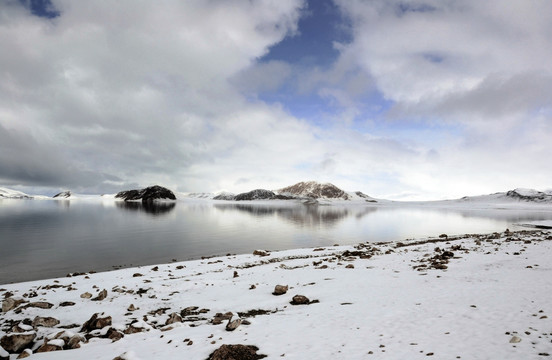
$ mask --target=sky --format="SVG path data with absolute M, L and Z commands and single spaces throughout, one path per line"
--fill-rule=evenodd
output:
M 257 188 L 276 189 L 307 180 L 330 182 L 343 189 L 395 200 L 433 200 L 491 193 L 522 187 L 543 190 L 552 188 L 552 3 L 548 0 L 424 0 L 290 0 L 240 1 L 236 0 L 142 1 L 0 0 L 0 186 L 47 196 L 66 189 L 79 193 L 109 193 L 157 184 L 182 192 L 247 191 Z

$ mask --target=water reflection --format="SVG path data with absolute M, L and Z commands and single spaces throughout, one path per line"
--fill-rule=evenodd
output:
M 239 211 L 250 215 L 255 218 L 274 217 L 300 227 L 310 227 L 317 228 L 321 226 L 330 227 L 349 217 L 353 216 L 359 220 L 368 214 L 378 211 L 378 207 L 351 207 L 329 206 L 305 205 L 298 204 L 288 205 L 271 205 L 239 204 L 215 204 L 214 207 L 218 210 L 225 212 Z
M 155 216 L 164 215 L 175 209 L 176 203 L 172 202 L 135 202 L 116 201 L 115 203 L 116 207 L 124 210 L 144 212 Z

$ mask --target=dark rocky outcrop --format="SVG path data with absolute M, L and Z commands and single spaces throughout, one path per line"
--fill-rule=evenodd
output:
M 153 202 L 155 200 L 176 200 L 176 197 L 172 191 L 166 188 L 157 185 L 149 187 L 139 190 L 134 190 L 122 191 L 116 194 L 115 198 L 123 199 L 125 201 L 141 201 L 145 203 Z
M 61 192 L 53 196 L 53 198 L 68 198 L 72 196 L 72 195 L 71 191 L 63 191 L 65 192 Z
M 249 200 L 255 200 L 272 199 L 276 198 L 276 194 L 273 192 L 269 190 L 261 189 L 257 189 L 249 192 L 243 193 L 241 193 L 235 196 L 234 200 L 238 201 Z
M 256 354 L 259 349 L 255 346 L 249 345 L 243 345 L 239 344 L 235 345 L 228 345 L 224 344 L 212 353 L 211 353 L 207 359 L 208 360 L 256 360 L 261 359 L 267 356 L 262 354 Z

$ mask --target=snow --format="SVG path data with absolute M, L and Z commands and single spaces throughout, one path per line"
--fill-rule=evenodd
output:
M 33 197 L 29 195 L 19 191 L 2 187 L 0 187 L 0 199 L 6 198 L 9 199 L 30 199 Z
M 23 297 L 30 301 L 46 301 L 55 305 L 50 309 L 28 308 L 8 311 L 0 317 L 0 338 L 8 330 L 6 323 L 42 316 L 53 316 L 62 322 L 57 327 L 37 329 L 38 337 L 59 334 L 62 325 L 77 324 L 70 331 L 78 333 L 81 325 L 95 313 L 111 316 L 115 328 L 142 327 L 147 331 L 124 335 L 121 340 L 92 339 L 78 349 L 35 354 L 32 359 L 112 359 L 118 356 L 128 359 L 205 359 L 222 344 L 256 345 L 268 358 L 301 359 L 424 359 L 431 355 L 438 359 L 536 359 L 552 352 L 552 256 L 552 233 L 545 230 L 411 240 L 398 243 L 372 243 L 320 249 L 298 249 L 271 253 L 267 256 L 245 255 L 219 257 L 193 261 L 158 265 L 64 278 L 6 285 L 0 285 L 0 299 L 11 291 L 13 297 Z M 242 313 L 259 309 L 267 311 L 264 315 L 249 316 L 242 314 L 250 323 L 230 332 L 225 330 L 226 321 L 219 325 L 210 324 L 216 313 L 232 312 L 235 320 Z M 164 326 L 170 314 L 192 306 L 197 306 L 196 314 L 185 316 L 185 322 Z M 433 258 L 441 256 L 445 250 L 453 252 L 445 270 L 427 269 Z M 319 301 L 306 305 L 291 305 L 290 301 L 297 293 Z M 95 295 L 105 288 L 109 294 L 103 302 L 79 297 L 86 292 Z M 288 293 L 280 296 L 271 295 L 276 284 L 289 285 Z M 74 306 L 61 307 L 61 302 L 74 301 Z M 515 335 L 522 340 L 518 343 L 509 343 Z M 127 310 L 132 303 L 137 310 Z

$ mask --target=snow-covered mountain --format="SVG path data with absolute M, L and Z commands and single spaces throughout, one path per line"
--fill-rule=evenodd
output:
M 309 181 L 305 182 L 302 182 L 277 190 L 278 195 L 291 196 L 301 198 L 306 198 L 320 200 L 341 200 L 352 201 L 377 202 L 377 200 L 359 191 L 355 192 L 347 192 L 330 183 L 321 183 L 314 181 Z
M 29 195 L 19 191 L 11 189 L 0 187 L 0 199 L 33 199 L 33 197 Z
M 552 190 L 540 191 L 532 189 L 520 188 L 515 188 L 517 189 L 487 195 L 473 196 L 468 196 L 458 199 L 463 202 L 478 202 L 501 203 L 509 202 L 511 203 L 515 202 L 538 203 L 552 203 Z
M 299 197 L 318 199 L 338 199 L 349 200 L 349 194 L 330 183 L 321 183 L 313 181 L 308 181 L 306 182 L 300 182 L 296 184 L 277 190 L 278 194 Z

